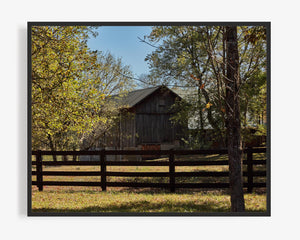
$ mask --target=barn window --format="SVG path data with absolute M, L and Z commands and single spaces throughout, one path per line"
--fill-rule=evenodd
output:
M 159 105 L 160 107 L 164 107 L 165 105 L 165 99 L 159 99 Z

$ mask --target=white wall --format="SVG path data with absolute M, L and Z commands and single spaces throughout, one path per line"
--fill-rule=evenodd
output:
M 241 2 L 236 0 L 222 1 L 157 1 L 90 1 L 65 1 L 59 0 L 45 1 L 35 0 L 21 1 L 11 0 L 1 2 L 1 59 L 1 85 L 0 92 L 1 112 L 1 172 L 0 176 L 1 190 L 0 206 L 1 210 L 0 239 L 44 239 L 73 239 L 168 239 L 271 239 L 275 238 L 294 239 L 298 236 L 299 199 L 298 186 L 299 155 L 296 151 L 299 147 L 299 111 L 296 104 L 299 100 L 299 32 L 299 9 L 297 1 L 269 1 L 257 0 Z M 233 218 L 199 217 L 164 218 L 150 217 L 131 218 L 119 217 L 92 217 L 88 218 L 76 217 L 26 217 L 27 187 L 26 167 L 27 145 L 27 102 L 26 35 L 26 21 L 272 21 L 272 193 L 272 217 Z

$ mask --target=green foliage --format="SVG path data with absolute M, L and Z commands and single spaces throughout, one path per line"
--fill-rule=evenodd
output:
M 84 114 L 83 104 L 86 97 L 81 93 L 83 89 L 83 84 L 79 79 L 84 72 L 91 68 L 95 60 L 95 56 L 89 52 L 85 42 L 91 29 L 86 27 L 58 27 L 38 26 L 32 28 L 32 113 L 32 137 L 33 149 L 47 146 L 53 149 L 64 149 L 68 145 L 75 144 L 74 132 L 81 133 L 84 129 L 83 122 L 90 121 L 88 115 Z M 68 138 L 68 144 L 63 140 Z
M 172 26 L 170 27 L 154 27 L 152 32 L 148 38 L 151 42 L 159 44 L 159 46 L 153 53 L 148 55 L 146 59 L 149 61 L 151 69 L 151 75 L 157 77 L 161 82 L 181 86 L 185 88 L 184 98 L 190 104 L 190 108 L 181 108 L 184 113 L 178 113 L 174 120 L 181 121 L 186 120 L 187 115 L 194 128 L 202 130 L 208 127 L 215 129 L 221 139 L 223 138 L 221 130 L 224 126 L 224 113 L 220 110 L 225 107 L 220 94 L 220 79 L 217 79 L 217 85 L 215 79 L 216 79 L 215 72 L 210 63 L 217 60 L 209 55 L 212 43 L 215 50 L 220 47 L 215 45 L 220 36 L 220 28 L 216 27 L 194 26 Z M 179 120 L 180 116 L 185 118 L 183 120 Z M 194 141 L 200 142 L 203 140 L 199 139 Z M 211 42 L 212 38 L 214 43 Z
M 176 26 L 157 26 L 159 27 L 154 27 L 151 33 L 147 38 L 150 42 L 159 44 L 156 50 L 147 56 L 145 60 L 148 61 L 151 71 L 151 75 L 155 77 L 159 81 L 166 84 L 191 85 L 196 87 L 198 83 L 196 80 L 190 77 L 191 74 L 198 76 L 200 72 L 206 68 L 205 57 L 206 59 L 205 45 L 201 42 L 206 37 L 202 34 L 205 28 L 201 27 L 184 26 L 180 27 Z
M 90 51 L 87 46 L 87 39 L 91 36 L 97 36 L 93 27 L 79 26 L 35 26 L 31 28 L 32 34 L 32 56 L 32 149 L 39 149 L 64 150 L 74 150 L 79 148 L 81 140 L 87 136 L 91 136 L 98 137 L 100 130 L 105 130 L 109 125 L 114 115 L 114 107 L 107 104 L 107 96 L 113 93 L 123 91 L 127 84 L 128 78 L 123 77 L 122 73 L 130 75 L 128 67 L 123 67 L 120 60 L 116 60 L 109 54 L 104 55 L 95 51 Z
M 256 126 L 260 125 L 263 121 L 259 122 L 259 118 L 262 118 L 262 115 L 266 116 L 266 105 L 267 101 L 266 86 L 267 88 L 266 79 L 266 73 L 261 71 L 251 77 L 242 87 L 240 97 L 242 100 L 241 109 L 244 114 L 241 117 L 243 124 L 245 127 L 249 125 L 252 126 Z
M 267 136 L 267 129 L 266 125 L 259 125 L 255 134 L 257 136 Z
M 188 119 L 195 123 L 194 128 L 201 130 L 207 128 L 214 128 L 216 135 L 221 136 L 218 140 L 224 141 L 224 132 L 226 116 L 225 115 L 226 103 L 225 101 L 226 91 L 224 82 L 226 81 L 226 55 L 225 28 L 221 26 L 159 26 L 153 28 L 151 34 L 145 38 L 158 47 L 146 57 L 151 69 L 150 74 L 151 79 L 156 79 L 156 84 L 160 83 L 168 85 L 183 86 L 185 94 L 182 95 L 189 104 L 189 106 L 181 108 L 181 112 L 172 119 L 175 121 L 185 121 Z M 246 127 L 259 119 L 264 118 L 259 116 L 265 114 L 266 104 L 266 29 L 261 26 L 244 26 L 238 28 L 238 49 L 240 57 L 239 61 L 240 79 L 241 87 L 238 92 L 240 100 L 242 124 Z

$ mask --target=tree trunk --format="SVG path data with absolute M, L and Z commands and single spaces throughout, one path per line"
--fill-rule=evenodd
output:
M 52 151 L 56 151 L 56 149 L 55 148 L 50 134 L 48 134 L 48 138 L 51 152 Z M 56 162 L 57 160 L 57 156 L 55 155 L 53 155 L 53 161 Z
M 237 40 L 237 28 L 232 26 L 226 28 L 227 58 L 226 64 L 226 68 L 227 72 L 225 81 L 226 89 L 226 112 L 227 120 L 226 118 L 227 138 L 228 149 L 229 165 L 229 171 L 231 198 L 231 212 L 243 212 L 245 208 L 243 190 L 242 167 L 242 155 L 241 136 L 240 113 L 238 90 L 240 84 L 239 75 L 239 60 Z
M 200 82 L 199 80 L 198 87 L 198 101 L 199 117 L 199 128 L 201 133 L 202 133 L 204 128 L 203 117 L 203 113 L 201 107 L 201 87 Z
M 73 161 L 76 161 L 77 157 L 77 155 L 73 155 Z M 72 150 L 75 151 L 76 151 L 76 148 L 74 146 Z
M 198 127 L 197 138 L 199 141 L 201 149 L 202 148 L 204 144 L 205 141 L 204 136 L 204 126 L 203 113 L 201 105 L 201 85 L 199 80 L 198 85 L 198 104 L 199 118 Z

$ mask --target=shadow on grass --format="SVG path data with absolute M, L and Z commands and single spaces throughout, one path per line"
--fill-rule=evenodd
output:
M 108 188 L 108 190 L 104 192 L 100 190 L 90 189 L 68 189 L 52 190 L 51 187 L 46 187 L 48 188 L 44 190 L 44 192 L 53 193 L 61 193 L 59 192 L 71 194 L 74 193 L 82 193 L 94 195 L 95 194 L 104 193 L 102 194 L 111 193 L 116 193 L 123 194 L 121 193 L 134 194 L 147 194 L 151 195 L 158 194 L 170 194 L 170 190 L 166 188 L 167 189 L 161 188 L 135 188 L 123 187 L 118 188 L 116 187 L 112 188 Z M 199 189 L 201 188 L 193 189 L 182 189 L 178 188 L 175 193 L 171 193 L 177 195 L 179 195 L 185 194 L 186 195 L 193 195 L 196 193 L 200 193 L 203 195 L 226 195 L 230 196 L 230 190 L 228 189 L 217 189 L 219 190 L 211 189 L 212 190 L 206 189 Z M 265 195 L 266 193 L 266 189 L 264 188 L 254 188 L 253 190 L 253 194 L 260 195 Z M 247 189 L 245 187 L 244 191 L 245 195 L 247 193 Z M 37 192 L 36 188 L 33 192 Z
M 32 212 L 39 213 L 230 213 L 230 205 L 222 205 L 210 202 L 206 202 L 202 204 L 195 204 L 194 202 L 176 203 L 154 203 L 143 200 L 127 203 L 123 203 L 119 205 L 112 204 L 104 207 L 98 206 L 92 206 L 76 209 L 69 209 L 71 208 L 61 209 L 47 208 L 33 209 Z M 253 210 L 247 212 L 265 212 L 262 210 Z
M 73 213 L 79 212 L 83 213 L 104 212 L 118 212 L 122 213 L 131 212 L 143 213 L 148 212 L 174 212 L 181 213 L 179 212 L 186 213 L 197 213 L 197 212 L 201 213 L 206 212 L 206 213 L 215 212 L 230 212 L 230 206 L 220 206 L 220 204 L 215 204 L 211 202 L 206 202 L 202 204 L 196 204 L 192 201 L 188 202 L 184 202 L 172 203 L 174 202 L 155 203 L 144 200 L 138 200 L 136 201 L 132 201 L 123 203 L 118 205 L 114 204 L 110 204 L 103 207 L 99 206 L 91 206 L 78 209 L 57 209 L 49 208 L 33 209 L 33 212 L 45 213 L 49 212 L 56 213 Z

